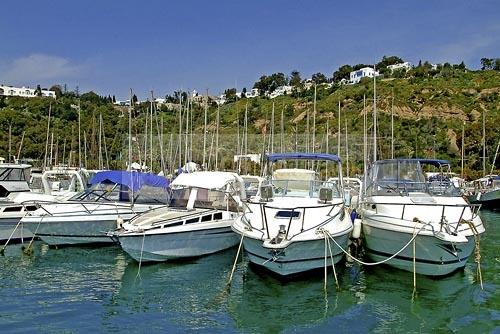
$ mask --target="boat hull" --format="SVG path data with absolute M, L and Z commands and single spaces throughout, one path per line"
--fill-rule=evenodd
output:
M 0 243 L 3 244 L 8 241 L 11 243 L 16 243 L 23 242 L 26 240 L 33 238 L 33 233 L 23 224 L 18 224 L 22 217 L 14 217 L 10 218 L 0 218 Z
M 415 239 L 415 256 L 413 250 L 413 243 L 411 243 L 400 253 L 392 259 L 384 263 L 396 268 L 412 272 L 414 271 L 413 265 L 413 259 L 415 258 L 415 269 L 416 273 L 430 276 L 441 276 L 449 274 L 464 267 L 473 251 L 475 245 L 473 236 L 467 236 L 467 242 L 461 243 L 453 243 L 439 239 L 431 235 L 423 235 L 419 234 Z M 406 245 L 413 236 L 413 234 L 400 231 L 396 231 L 375 226 L 376 222 L 363 223 L 364 246 L 366 253 L 370 259 L 377 262 L 385 260 L 397 252 Z
M 183 258 L 197 257 L 214 253 L 233 247 L 239 242 L 239 237 L 231 229 L 229 222 L 226 226 L 183 231 L 169 232 L 150 234 L 143 234 L 137 233 L 125 235 L 118 235 L 118 240 L 123 250 L 137 261 L 146 262 L 157 262 Z
M 262 240 L 245 237 L 243 241 L 244 248 L 250 262 L 256 265 L 264 268 L 282 277 L 292 276 L 325 267 L 325 238 L 310 240 L 298 241 L 290 243 L 286 248 L 268 248 L 264 246 Z M 330 241 L 330 247 L 332 251 L 334 265 L 343 259 L 344 252 L 332 241 Z M 348 234 L 344 234 L 339 236 L 335 236 L 335 241 L 345 249 L 347 249 L 348 241 Z M 329 250 L 327 251 L 326 265 L 331 267 L 332 263 Z
M 481 193 L 468 196 L 469 203 L 474 204 L 481 204 L 483 208 L 486 208 L 496 210 L 500 210 L 500 189 L 499 189 L 492 191 L 481 194 Z
M 48 244 L 53 246 L 60 245 L 99 244 L 110 244 L 114 242 L 110 237 L 106 235 L 107 232 L 116 228 L 116 221 L 118 217 L 112 216 L 101 220 L 86 220 L 82 217 L 76 219 L 71 221 L 52 221 L 48 220 L 41 223 L 25 223 L 32 232 L 43 241 Z

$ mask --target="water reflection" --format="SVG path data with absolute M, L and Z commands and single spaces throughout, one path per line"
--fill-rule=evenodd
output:
M 500 213 L 484 211 L 480 214 L 485 222 L 486 232 L 481 238 L 481 261 L 484 285 L 484 291 L 479 286 L 474 262 L 468 263 L 464 270 L 439 279 L 417 276 L 417 295 L 412 301 L 413 279 L 412 273 L 383 266 L 373 268 L 356 266 L 338 268 L 340 291 L 336 290 L 332 274 L 329 273 L 326 300 L 323 288 L 324 279 L 322 274 L 287 283 L 280 282 L 266 274 L 260 274 L 248 266 L 246 260 L 239 263 L 230 290 L 225 288 L 237 249 L 187 261 L 142 266 L 138 277 L 138 265 L 117 247 L 92 248 L 88 247 L 49 248 L 40 242 L 35 242 L 33 256 L 23 256 L 21 245 L 8 246 L 4 256 L 0 256 L 0 318 L 2 326 L 12 331 L 51 332 L 165 332 L 174 333 L 194 331 L 217 332 L 273 332 L 334 332 L 338 333 L 369 332 L 377 333 L 396 332 L 492 332 L 500 319 L 500 243 Z

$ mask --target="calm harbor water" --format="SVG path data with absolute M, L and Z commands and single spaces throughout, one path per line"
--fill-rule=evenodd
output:
M 484 291 L 476 280 L 476 265 L 470 262 L 464 270 L 440 279 L 417 276 L 417 296 L 412 300 L 413 274 L 383 266 L 372 268 L 355 266 L 339 268 L 340 290 L 335 289 L 333 276 L 329 273 L 327 295 L 323 290 L 324 280 L 322 274 L 297 281 L 282 283 L 249 267 L 245 259 L 239 263 L 230 290 L 225 288 L 237 249 L 189 261 L 140 266 L 115 246 L 102 248 L 80 247 L 50 249 L 41 242 L 36 242 L 34 255 L 23 255 L 20 245 L 9 246 L 4 256 L 0 257 L 0 331 L 4 333 L 117 332 L 134 333 L 153 332 L 174 333 L 196 332 L 225 333 L 237 332 L 254 333 L 323 333 L 390 333 L 500 333 L 500 213 L 483 211 L 482 216 L 486 225 L 486 232 L 481 239 L 482 268 Z

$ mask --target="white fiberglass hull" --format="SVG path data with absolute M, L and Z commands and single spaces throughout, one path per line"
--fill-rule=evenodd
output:
M 68 245 L 91 244 L 110 244 L 114 242 L 106 233 L 113 230 L 117 227 L 117 219 L 120 218 L 124 221 L 127 221 L 136 215 L 150 209 L 150 206 L 140 205 L 136 205 L 133 209 L 128 206 L 99 205 L 91 204 L 86 205 L 86 209 L 84 212 L 79 204 L 58 204 L 53 207 L 48 209 L 49 214 L 42 209 L 36 210 L 35 215 L 25 216 L 22 220 L 24 225 L 33 233 L 49 245 Z
M 442 234 L 443 238 L 438 237 L 439 226 L 434 226 L 434 233 L 429 225 L 422 229 L 415 238 L 415 255 L 413 249 L 413 242 L 408 243 L 423 225 L 412 222 L 413 227 L 409 226 L 409 222 L 391 217 L 366 214 L 364 218 L 362 227 L 364 239 L 364 247 L 367 255 L 374 261 L 384 261 L 404 248 L 399 254 L 385 263 L 396 268 L 412 272 L 414 271 L 414 262 L 415 258 L 415 273 L 432 276 L 439 276 L 446 275 L 464 267 L 472 254 L 475 244 L 472 232 L 464 233 L 465 226 L 456 235 Z
M 2 245 L 9 240 L 9 243 L 16 242 L 23 242 L 32 238 L 33 236 L 30 230 L 25 227 L 23 223 L 18 224 L 22 217 L 13 217 L 5 218 L 1 217 L 0 220 L 0 242 Z
M 147 262 L 156 261 L 164 261 L 183 258 L 196 257 L 214 253 L 233 247 L 239 242 L 239 238 L 231 229 L 232 220 L 228 221 L 222 221 L 215 224 L 211 223 L 206 226 L 199 226 L 195 229 L 191 229 L 187 226 L 167 229 L 166 227 L 162 232 L 151 233 L 149 230 L 145 233 L 124 233 L 117 236 L 119 242 L 124 251 L 137 261 Z
M 249 238 L 244 238 L 243 243 L 245 251 L 248 256 L 250 262 L 258 266 L 263 267 L 276 274 L 284 277 L 294 275 L 325 267 L 325 239 L 323 238 L 312 240 L 293 242 L 288 247 L 281 249 L 264 247 L 262 240 Z M 343 259 L 344 252 L 332 241 L 330 241 L 330 247 L 332 252 L 334 265 Z M 335 241 L 345 249 L 347 249 L 348 241 L 348 233 L 335 237 Z M 332 261 L 329 250 L 327 247 L 326 262 L 326 266 L 332 266 Z

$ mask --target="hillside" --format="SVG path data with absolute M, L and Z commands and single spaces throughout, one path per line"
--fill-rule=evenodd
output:
M 395 157 L 432 157 L 450 159 L 456 171 L 460 172 L 460 158 L 462 142 L 462 125 L 465 131 L 464 144 L 466 160 L 466 173 L 470 178 L 482 174 L 482 118 L 484 113 L 486 128 L 486 168 L 489 172 L 500 134 L 497 127 L 500 122 L 500 73 L 496 71 L 478 71 L 457 70 L 435 77 L 378 79 L 376 87 L 378 120 L 378 158 L 391 158 L 391 113 L 394 112 L 394 141 Z M 265 149 L 275 151 L 310 150 L 321 151 L 338 152 L 338 105 L 340 100 L 340 155 L 344 160 L 349 150 L 350 173 L 361 171 L 363 156 L 363 99 L 365 95 L 370 141 L 372 136 L 373 80 L 362 80 L 361 84 L 340 86 L 334 85 L 329 89 L 324 85 L 317 86 L 316 131 L 313 131 L 313 111 L 314 89 L 273 99 L 261 98 L 243 99 L 220 107 L 219 154 L 217 158 L 219 167 L 232 168 L 232 155 L 237 152 L 260 153 Z M 102 114 L 103 130 L 102 159 L 108 161 L 111 168 L 123 168 L 127 153 L 128 109 L 118 108 L 92 92 L 78 97 L 70 92 L 55 100 L 48 98 L 34 98 L 0 97 L 0 156 L 7 157 L 9 150 L 9 126 L 11 131 L 11 154 L 16 156 L 24 133 L 20 157 L 44 160 L 49 106 L 51 110 L 52 163 L 67 163 L 71 153 L 71 164 L 78 164 L 78 103 L 81 109 L 81 152 L 86 155 L 88 168 L 96 168 L 99 160 L 99 119 Z M 163 133 L 164 160 L 179 161 L 177 137 L 179 133 L 178 111 L 159 106 L 160 117 L 153 119 L 154 139 L 154 163 L 157 170 L 160 164 L 158 134 Z M 194 161 L 202 162 L 204 113 L 203 107 L 194 105 L 190 114 L 188 127 L 195 134 L 187 137 L 188 150 Z M 135 159 L 144 158 L 144 138 L 146 111 L 150 104 L 146 103 L 135 107 L 133 125 Z M 207 135 L 205 160 L 213 166 L 215 159 L 217 106 L 212 105 L 208 110 L 209 124 Z M 246 107 L 248 111 L 248 137 L 246 146 L 243 138 Z M 182 135 L 180 146 L 183 153 L 186 148 L 186 136 Z M 186 121 L 183 116 L 182 133 L 186 132 Z M 274 130 L 271 120 L 274 103 Z M 283 135 L 281 129 L 281 117 L 283 113 Z M 500 169 L 500 162 L 497 158 L 496 169 Z

